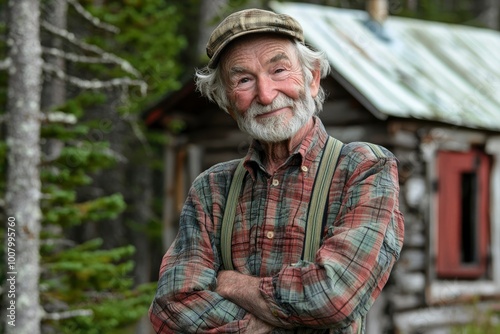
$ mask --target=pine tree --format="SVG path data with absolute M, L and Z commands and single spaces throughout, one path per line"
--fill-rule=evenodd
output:
M 58 141 L 57 149 L 45 153 L 38 162 L 31 162 L 27 165 L 41 174 L 35 178 L 41 185 L 41 198 L 36 206 L 42 213 L 41 220 L 43 228 L 36 232 L 36 241 L 40 240 L 40 269 L 41 275 L 38 283 L 38 274 L 33 277 L 35 293 L 23 286 L 23 294 L 30 293 L 28 300 L 37 308 L 38 299 L 44 310 L 32 319 L 30 332 L 38 332 L 41 318 L 44 332 L 70 333 L 111 333 L 116 329 L 133 324 L 146 313 L 153 294 L 153 287 L 145 284 L 134 289 L 132 276 L 134 247 L 129 245 L 103 250 L 101 239 L 93 239 L 80 244 L 68 238 L 68 230 L 73 227 L 115 218 L 125 210 L 125 202 L 122 194 L 113 194 L 82 199 L 78 190 L 93 183 L 95 174 L 104 168 L 111 168 L 117 160 L 108 143 L 92 136 L 92 131 L 103 126 L 94 120 L 81 121 L 85 111 L 109 100 L 112 96 L 102 92 L 103 87 L 111 90 L 117 86 L 121 92 L 131 86 L 146 87 L 143 80 L 130 77 L 141 75 L 128 62 L 98 47 L 78 39 L 64 30 L 42 21 L 44 32 L 73 45 L 73 49 L 84 50 L 81 55 L 44 44 L 44 54 L 78 62 L 70 65 L 68 71 L 49 62 L 43 62 L 46 85 L 51 83 L 51 77 L 72 85 L 73 89 L 67 103 L 38 114 L 37 121 L 43 120 L 40 139 L 37 130 L 31 134 L 44 146 L 50 141 Z M 3 182 L 6 172 L 5 163 L 12 149 L 0 142 L 0 170 Z M 6 96 L 3 84 L 0 90 L 0 113 L 3 119 Z M 7 69 L 12 61 L 5 52 L 1 54 L 0 69 Z M 0 199 L 13 187 L 0 182 Z M 89 14 L 75 1 L 71 1 L 77 14 Z M 28 91 L 39 99 L 36 89 L 15 91 L 22 97 Z M 29 323 L 23 312 L 18 312 L 18 323 Z M 23 169 L 11 159 L 10 170 Z M 87 59 L 105 65 L 83 65 Z M 2 210 L 2 220 L 6 221 L 9 212 Z M 18 119 L 14 126 L 23 127 L 23 119 Z M 0 75 L 0 81 L 7 82 L 3 71 Z M 6 45 L 0 42 L 0 51 L 7 50 Z M 109 69 L 109 65 L 117 65 L 121 70 Z M 6 209 L 10 210 L 12 206 L 8 199 Z M 38 259 L 35 245 L 35 255 L 31 258 Z M 101 80 L 94 80 L 100 76 L 106 76 Z M 36 63 L 41 71 L 42 63 Z M 33 268 L 28 265 L 21 270 Z M 6 6 L 2 0 L 0 6 Z M 37 142 L 33 147 L 40 147 Z M 38 7 L 35 3 L 31 9 Z
M 138 251 L 135 258 L 138 263 L 133 274 L 137 284 L 156 280 L 158 270 L 157 261 L 163 254 L 160 244 L 161 230 L 160 220 L 161 214 L 161 198 L 163 191 L 160 180 L 163 146 L 168 138 L 162 133 L 146 131 L 141 120 L 141 112 L 169 92 L 180 87 L 179 79 L 184 67 L 180 61 L 180 54 L 187 45 L 183 32 L 179 28 L 181 24 L 186 22 L 184 15 L 174 1 L 148 0 L 127 3 L 110 0 L 101 5 L 88 8 L 96 16 L 112 24 L 120 29 L 120 34 L 113 39 L 99 40 L 93 39 L 98 44 L 114 50 L 119 55 L 128 59 L 132 65 L 140 71 L 148 85 L 148 95 L 144 97 L 131 94 L 128 107 L 120 109 L 120 123 L 128 128 L 125 135 L 113 137 L 113 141 L 120 141 L 114 146 L 123 149 L 119 152 L 128 162 L 125 168 L 112 171 L 117 173 L 114 177 L 121 177 L 127 180 L 127 187 L 123 192 L 129 207 L 122 217 L 121 225 L 126 225 L 128 239 L 132 241 Z
M 143 315 L 150 302 L 151 286 L 142 286 L 136 290 L 132 288 L 133 281 L 131 275 L 134 263 L 130 260 L 135 248 L 130 245 L 106 250 L 102 250 L 102 240 L 95 239 L 79 244 L 66 238 L 62 231 L 74 226 L 116 217 L 125 210 L 125 203 L 120 193 L 83 202 L 78 200 L 78 188 L 92 183 L 91 174 L 103 169 L 112 167 L 115 159 L 109 152 L 109 144 L 102 142 L 89 140 L 88 135 L 93 127 L 93 123 L 67 122 L 45 124 L 42 133 L 45 140 L 53 138 L 64 141 L 65 145 L 59 157 L 44 166 L 42 172 L 44 198 L 42 204 L 44 223 L 41 252 L 43 272 L 40 285 L 42 303 L 47 313 L 45 317 L 44 330 L 48 332 L 52 330 L 62 333 L 111 333 L 114 329 L 133 324 Z M 96 103 L 102 103 L 103 96 L 94 94 L 83 94 L 60 109 L 66 115 L 73 115 L 75 120 L 80 117 L 84 109 Z

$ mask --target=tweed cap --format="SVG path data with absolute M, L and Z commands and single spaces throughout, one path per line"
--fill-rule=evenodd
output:
M 211 35 L 207 44 L 206 49 L 207 54 L 210 59 L 207 67 L 214 68 L 217 66 L 219 56 L 225 47 L 232 41 L 244 35 L 256 33 L 276 33 L 291 37 L 303 43 L 305 42 L 301 25 L 293 18 L 287 15 L 274 13 L 275 12 L 259 9 L 246 9 L 232 14 L 225 18 L 215 29 Z

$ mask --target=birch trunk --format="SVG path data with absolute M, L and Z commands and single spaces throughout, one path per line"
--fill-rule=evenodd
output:
M 42 59 L 39 32 L 39 0 L 8 0 L 9 17 L 9 29 L 8 42 L 11 65 L 9 69 L 7 113 L 7 156 L 8 164 L 6 198 L 6 212 L 9 217 L 15 218 L 16 244 L 15 242 L 16 254 L 15 267 L 16 275 L 15 306 L 15 326 L 6 325 L 6 334 L 28 333 L 33 334 L 40 333 L 40 323 L 42 311 L 39 301 L 38 281 L 40 272 L 39 253 L 39 238 L 41 215 L 39 203 L 41 195 L 41 184 L 39 174 L 40 150 L 40 108 Z
M 215 26 L 213 21 L 216 16 L 221 13 L 225 6 L 227 6 L 228 0 L 202 0 L 200 6 L 200 23 L 198 31 L 198 38 L 197 49 L 196 51 L 198 55 L 205 54 L 206 44 Z
M 484 6 L 483 10 L 484 14 L 484 18 L 483 20 L 487 27 L 495 30 L 499 30 L 500 28 L 500 3 L 496 0 L 485 0 L 484 2 Z

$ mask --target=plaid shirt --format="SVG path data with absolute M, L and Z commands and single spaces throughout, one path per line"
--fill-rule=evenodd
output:
M 284 324 L 294 324 L 295 330 L 276 329 L 274 333 L 355 333 L 364 331 L 364 317 L 387 281 L 391 270 L 400 253 L 404 235 L 403 218 L 398 207 L 399 190 L 396 158 L 389 151 L 382 149 L 387 157 L 377 158 L 368 145 L 361 143 L 344 144 L 330 189 L 324 235 L 314 263 L 301 261 L 309 203 L 316 172 L 328 135 L 319 119 L 315 118 L 315 127 L 291 156 L 272 176 L 267 173 L 262 162 L 262 150 L 258 142 L 254 142 L 245 159 L 246 174 L 236 211 L 232 240 L 232 253 L 235 269 L 244 274 L 261 277 L 260 290 L 271 312 Z M 245 310 L 215 293 L 217 271 L 222 269 L 220 242 L 220 228 L 227 196 L 232 177 L 238 162 L 232 161 L 217 165 L 204 172 L 194 181 L 183 209 L 178 237 L 163 258 L 156 296 L 150 309 L 150 319 L 157 333 L 246 333 Z

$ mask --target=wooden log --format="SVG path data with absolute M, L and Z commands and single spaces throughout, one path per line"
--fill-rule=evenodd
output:
M 395 331 L 398 333 L 431 333 L 433 329 L 435 330 L 458 325 L 464 325 L 476 321 L 486 321 L 483 317 L 487 315 L 488 311 L 495 307 L 495 303 L 487 302 L 474 304 L 447 306 L 438 306 L 432 307 L 397 313 L 394 317 Z
M 402 270 L 406 272 L 417 271 L 424 271 L 426 266 L 426 261 L 425 254 L 422 250 L 416 249 L 403 249 L 401 256 L 397 264 L 399 270 Z
M 389 301 L 394 311 L 399 312 L 409 310 L 416 309 L 423 306 L 423 297 L 419 295 L 415 294 L 406 294 L 392 293 L 389 298 Z
M 413 273 L 406 272 L 398 267 L 398 270 L 394 271 L 393 272 L 392 276 L 395 282 L 395 288 L 397 288 L 397 291 L 403 293 L 420 293 L 425 290 L 425 277 L 424 273 L 419 272 Z

